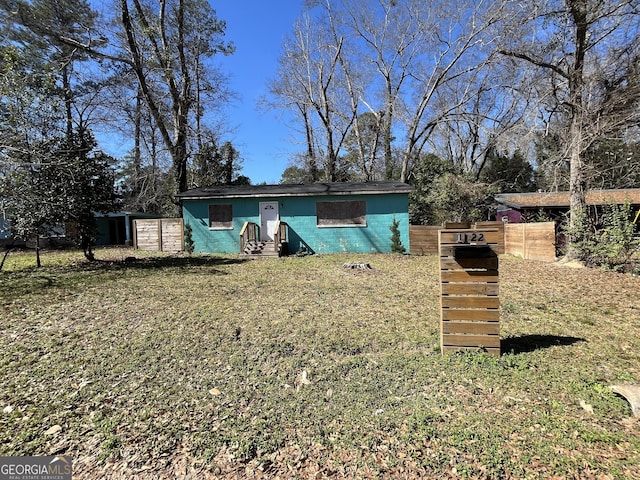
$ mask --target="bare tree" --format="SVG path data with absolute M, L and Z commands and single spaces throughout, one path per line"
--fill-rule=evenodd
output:
M 82 122 L 85 118 L 84 109 L 79 101 L 80 93 L 86 83 L 94 88 L 84 89 L 85 94 L 90 89 L 97 90 L 95 82 L 89 82 L 79 74 L 78 64 L 88 61 L 86 55 L 62 41 L 60 37 L 73 36 L 86 40 L 86 30 L 93 28 L 96 16 L 86 0 L 62 0 L 58 1 L 40 0 L 29 1 L 17 0 L 0 0 L 0 12 L 3 12 L 1 27 L 7 48 L 22 57 L 20 62 L 22 67 L 31 62 L 34 69 L 27 73 L 34 79 L 39 68 L 41 76 L 49 75 L 55 82 L 55 88 L 47 87 L 50 94 L 59 99 L 60 108 L 63 113 L 63 130 L 67 138 L 71 139 L 74 133 L 74 128 L 86 129 Z M 49 124 L 49 129 L 53 129 L 57 122 Z M 10 56 L 5 61 L 11 62 Z
M 190 126 L 194 108 L 195 88 L 200 92 L 202 73 L 202 59 L 221 53 L 228 54 L 233 52 L 233 46 L 223 40 L 225 28 L 224 22 L 218 20 L 209 4 L 200 0 L 140 0 L 120 0 L 118 16 L 115 22 L 116 32 L 107 38 L 107 30 L 94 30 L 80 36 L 52 31 L 48 33 L 64 44 L 97 58 L 125 65 L 135 77 L 139 90 L 139 96 L 153 118 L 165 148 L 172 158 L 174 183 L 174 193 L 187 189 L 187 166 L 190 153 L 190 142 L 193 136 Z M 194 72 L 198 73 L 194 81 Z
M 430 52 L 428 56 L 423 56 L 418 65 L 413 67 L 411 74 L 414 95 L 412 103 L 408 104 L 405 111 L 405 121 L 407 138 L 401 176 L 401 180 L 406 179 L 410 161 L 422 152 L 432 133 L 437 126 L 448 121 L 462 106 L 476 98 L 477 88 L 483 88 L 473 81 L 475 72 L 487 65 L 492 51 L 492 44 L 497 34 L 496 26 L 502 15 L 502 3 L 485 1 L 471 2 L 461 0 L 446 5 L 425 3 L 420 14 L 419 28 L 430 33 L 428 41 L 423 47 L 423 52 Z M 456 98 L 447 97 L 447 86 L 453 83 L 458 84 L 465 81 L 467 86 Z
M 374 180 L 374 173 L 382 127 L 383 111 L 377 111 L 367 104 L 364 98 L 364 93 L 367 83 L 364 79 L 372 73 L 368 67 L 367 62 L 361 59 L 359 53 L 350 40 L 351 33 L 345 19 L 350 16 L 351 11 L 344 12 L 334 12 L 330 1 L 326 1 L 321 4 L 326 16 L 327 27 L 334 43 L 342 45 L 337 59 L 342 70 L 348 101 L 348 111 L 348 116 L 352 119 L 351 128 L 349 134 L 345 139 L 345 148 L 350 151 L 346 156 L 355 155 L 354 159 L 348 158 L 347 162 L 354 166 L 359 178 L 365 181 Z M 361 113 L 361 104 L 365 104 L 369 110 L 365 113 Z M 373 140 L 373 144 L 369 143 Z
M 463 171 L 469 174 L 471 178 L 479 179 L 485 165 L 488 153 L 497 149 L 505 152 L 528 151 L 531 140 L 530 136 L 523 134 L 524 119 L 530 106 L 530 97 L 518 87 L 523 80 L 521 71 L 505 68 L 499 63 L 500 57 L 495 55 L 488 58 L 484 66 L 443 85 L 440 93 L 435 100 L 435 111 L 448 112 L 447 117 L 438 123 L 428 139 L 427 145 L 430 150 L 436 151 L 459 171 Z M 451 105 L 456 105 L 454 110 L 447 107 Z
M 285 43 L 280 57 L 277 77 L 269 84 L 269 90 L 273 100 L 264 102 L 270 106 L 277 106 L 293 110 L 302 121 L 306 137 L 308 161 L 319 169 L 320 163 L 324 172 L 323 177 L 325 181 L 336 181 L 338 172 L 339 154 L 354 117 L 349 108 L 343 108 L 347 97 L 344 86 L 344 73 L 341 67 L 340 58 L 344 40 L 327 34 L 329 30 L 323 25 L 313 21 L 309 16 L 305 16 L 295 24 L 293 34 Z M 320 143 L 319 130 L 323 138 Z
M 640 18 L 640 3 L 636 0 L 549 0 L 518 4 L 508 43 L 501 50 L 502 54 L 530 66 L 530 77 L 543 76 L 548 81 L 544 96 L 549 122 L 553 121 L 565 126 L 567 134 L 562 138 L 562 156 L 569 166 L 569 181 L 572 228 L 585 214 L 585 197 L 587 185 L 585 154 L 594 141 L 609 133 L 626 128 L 637 121 L 638 82 L 630 77 L 639 58 L 640 40 L 637 34 Z M 576 255 L 570 249 L 569 256 Z
M 361 58 L 356 67 L 349 70 L 347 76 L 348 81 L 354 78 L 360 71 L 370 76 L 369 81 L 363 85 L 352 95 L 355 112 L 363 105 L 377 121 L 380 138 L 374 137 L 373 141 L 380 142 L 384 154 L 385 178 L 392 179 L 394 165 L 392 152 L 393 130 L 396 120 L 396 110 L 416 61 L 423 52 L 422 48 L 429 33 L 419 27 L 421 2 L 410 1 L 404 2 L 381 0 L 374 2 L 363 0 L 350 0 L 343 2 L 345 29 L 351 33 L 353 43 L 358 51 L 351 59 Z M 376 152 L 375 146 L 360 145 L 361 155 L 361 162 L 371 164 L 374 159 L 365 159 L 364 152 Z M 363 137 L 357 116 L 353 131 L 357 139 Z M 369 128 L 371 122 L 367 122 L 362 128 Z
M 474 83 L 474 73 L 487 64 L 502 6 L 502 2 L 456 0 L 453 5 L 415 0 L 344 0 L 340 2 L 319 0 L 309 3 L 310 11 L 305 22 L 297 26 L 295 34 L 299 44 L 286 43 L 277 79 L 272 83 L 271 94 L 281 100 L 271 105 L 289 108 L 295 105 L 303 115 L 307 132 L 314 132 L 308 113 L 317 114 L 324 131 L 345 133 L 344 126 L 350 126 L 358 159 L 357 163 L 362 176 L 367 179 L 377 152 L 382 149 L 385 166 L 384 177 L 390 179 L 397 174 L 402 182 L 407 180 L 412 160 L 421 156 L 435 128 L 459 115 L 462 107 L 478 98 L 473 88 L 484 88 Z M 323 145 L 335 160 L 344 144 L 329 137 Z M 403 156 L 399 173 L 395 171 L 394 142 L 402 143 Z M 455 98 L 445 97 L 454 89 L 466 83 L 466 88 Z M 372 128 L 380 135 L 368 135 Z M 308 20 L 313 13 L 314 22 Z

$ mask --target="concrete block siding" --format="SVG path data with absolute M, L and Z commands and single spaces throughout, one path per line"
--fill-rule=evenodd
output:
M 394 218 L 399 222 L 402 243 L 409 252 L 409 233 L 408 200 L 406 194 L 388 194 L 384 195 L 355 195 L 341 196 L 335 199 L 340 201 L 361 200 L 366 201 L 366 226 L 353 226 L 317 227 L 316 202 L 333 200 L 326 197 L 279 197 L 187 200 L 183 201 L 183 219 L 191 225 L 196 252 L 205 253 L 240 253 L 240 232 L 245 222 L 260 223 L 259 210 L 259 202 L 278 202 L 280 219 L 289 225 L 289 252 L 296 252 L 304 245 L 309 247 L 315 254 L 344 252 L 363 253 L 387 253 L 391 251 L 391 228 Z M 226 230 L 210 230 L 208 224 L 209 204 L 231 204 L 233 211 L 233 228 Z

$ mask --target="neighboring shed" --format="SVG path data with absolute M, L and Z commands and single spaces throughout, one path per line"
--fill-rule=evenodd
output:
M 16 239 L 12 236 L 11 231 L 11 224 L 9 219 L 4 209 L 0 209 L 0 247 L 7 245 L 16 245 Z M 23 244 L 25 242 L 19 242 Z
M 398 221 L 402 245 L 409 251 L 408 195 L 413 188 L 402 182 L 382 181 L 363 183 L 336 183 L 224 186 L 192 189 L 177 195 L 182 204 L 184 222 L 192 227 L 192 236 L 196 252 L 216 253 L 281 254 L 287 250 L 292 253 L 391 252 L 391 226 L 394 220 Z
M 96 220 L 98 232 L 96 245 L 122 245 L 133 246 L 133 224 L 134 220 L 145 219 L 156 219 L 161 217 L 161 215 L 138 212 L 112 212 L 105 214 L 96 214 Z
M 499 205 L 496 219 L 506 221 L 510 223 L 519 223 L 527 221 L 541 213 L 553 219 L 560 217 L 568 212 L 570 203 L 569 192 L 538 192 L 536 193 L 508 193 L 500 194 L 495 197 Z M 586 193 L 586 202 L 588 206 L 596 208 L 606 205 L 616 204 L 620 205 L 629 203 L 635 211 L 640 209 L 640 188 L 634 189 L 591 190 Z
M 138 212 L 112 212 L 104 214 L 95 212 L 97 232 L 96 245 L 102 246 L 109 245 L 122 245 L 133 246 L 133 224 L 134 220 L 145 219 L 154 219 L 161 218 L 161 215 Z M 16 241 L 11 234 L 10 222 L 5 211 L 0 210 L 0 245 L 7 244 L 14 244 Z M 77 230 L 72 222 L 62 226 L 53 228 L 49 238 L 54 238 L 59 243 L 64 243 L 64 239 L 70 231 L 73 238 L 73 233 Z M 25 242 L 17 242 L 23 246 Z M 71 243 L 68 239 L 67 243 Z
M 8 218 L 4 209 L 0 208 L 0 240 L 5 240 L 11 238 L 11 227 L 10 222 Z
M 7 210 L 0 208 L 0 247 L 9 248 L 18 247 L 20 248 L 25 247 L 34 248 L 36 243 L 35 238 L 27 240 L 16 237 L 12 229 L 10 216 Z M 63 246 L 69 243 L 65 238 L 67 225 L 59 225 L 57 226 L 49 226 L 48 231 L 48 235 L 40 236 L 40 247 L 44 248 L 51 245 Z

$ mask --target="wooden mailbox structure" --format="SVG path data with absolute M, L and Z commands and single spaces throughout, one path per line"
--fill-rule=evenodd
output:
M 441 281 L 441 348 L 442 354 L 454 351 L 483 349 L 496 356 L 500 356 L 499 308 L 498 230 L 446 229 L 439 232 L 440 275 Z

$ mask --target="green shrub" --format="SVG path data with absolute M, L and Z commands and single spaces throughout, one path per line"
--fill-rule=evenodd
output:
M 402 254 L 406 253 L 406 249 L 403 245 L 401 239 L 399 227 L 399 221 L 394 217 L 392 224 L 389 228 L 392 232 L 391 239 L 391 253 L 398 253 Z
M 637 236 L 637 227 L 633 222 L 633 217 L 630 204 L 620 205 L 606 205 L 599 223 L 595 224 L 585 215 L 576 225 L 570 233 L 574 246 L 579 254 L 580 259 L 590 266 L 598 266 L 619 272 L 630 272 L 638 270 L 638 266 L 634 264 L 634 255 L 640 250 L 640 240 Z
M 187 222 L 184 227 L 184 249 L 186 253 L 191 254 L 194 252 L 195 245 L 194 245 L 192 228 L 190 224 Z

